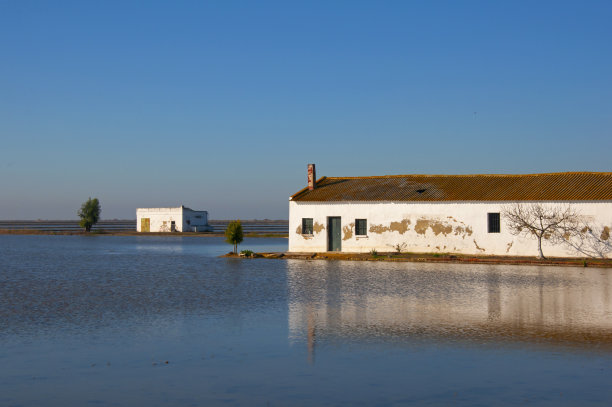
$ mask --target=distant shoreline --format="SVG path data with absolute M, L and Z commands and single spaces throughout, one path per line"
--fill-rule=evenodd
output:
M 26 220 L 0 220 L 0 234 L 85 234 L 84 229 L 77 220 Z M 243 231 L 246 236 L 259 236 L 264 235 L 270 237 L 288 237 L 288 221 L 267 219 L 259 220 L 242 220 Z M 101 220 L 94 225 L 90 233 L 114 235 L 127 235 L 138 234 L 136 220 L 118 220 Z M 198 235 L 222 235 L 230 221 L 220 220 L 209 220 L 209 227 L 207 232 L 159 232 L 165 235 L 173 235 L 180 234 L 185 236 Z M 146 232 L 150 235 L 154 235 L 158 232 Z
M 90 232 L 80 231 L 55 231 L 28 229 L 0 229 L 0 235 L 64 235 L 87 236 L 159 236 L 182 237 L 186 236 L 191 237 L 224 237 L 224 233 L 208 232 L 159 232 L 115 231 L 94 230 Z M 254 232 L 247 232 L 243 236 L 248 237 L 288 238 L 288 234 L 284 233 Z

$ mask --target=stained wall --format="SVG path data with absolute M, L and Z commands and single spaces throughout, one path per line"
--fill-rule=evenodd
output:
M 488 213 L 500 213 L 507 202 L 429 202 L 425 203 L 413 202 L 303 202 L 289 201 L 289 252 L 324 252 L 328 250 L 327 217 L 341 217 L 342 233 L 342 252 L 368 252 L 374 249 L 380 252 L 392 252 L 399 244 L 403 252 L 444 253 L 491 255 L 537 256 L 537 239 L 528 237 L 515 236 L 510 233 L 502 216 L 500 233 L 488 233 Z M 572 202 L 571 206 L 587 218 L 595 228 L 595 234 L 605 236 L 605 230 L 612 228 L 612 202 Z M 543 249 L 545 256 L 576 257 L 576 252 L 563 245 L 554 245 L 544 239 Z M 367 219 L 367 236 L 355 236 L 355 219 Z M 313 235 L 304 235 L 301 230 L 302 218 L 313 218 L 314 230 Z M 547 202 L 543 205 L 564 205 L 568 202 Z
M 170 208 L 137 208 L 137 231 L 142 232 L 141 227 L 142 225 L 141 218 L 150 218 L 150 232 L 171 232 L 171 222 L 174 221 L 176 231 L 183 232 L 183 212 L 181 207 L 177 207 L 173 208 L 169 207 Z

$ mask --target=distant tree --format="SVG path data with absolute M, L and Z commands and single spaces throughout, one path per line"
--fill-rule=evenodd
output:
M 240 220 L 236 220 L 229 223 L 225 231 L 226 242 L 233 245 L 233 253 L 237 253 L 237 247 L 243 240 L 243 229 Z
M 514 235 L 522 235 L 536 238 L 538 243 L 538 258 L 545 259 L 542 249 L 542 238 L 546 239 L 555 244 L 562 243 L 567 244 L 574 237 L 583 235 L 587 229 L 585 229 L 583 218 L 580 214 L 569 205 L 544 205 L 539 203 L 525 204 L 519 203 L 503 207 L 502 214 L 510 231 Z
M 99 221 L 101 210 L 100 204 L 97 198 L 93 198 L 89 197 L 87 201 L 83 203 L 79 211 L 78 210 L 78 215 L 80 218 L 80 226 L 84 228 L 88 232 L 90 232 L 93 225 Z

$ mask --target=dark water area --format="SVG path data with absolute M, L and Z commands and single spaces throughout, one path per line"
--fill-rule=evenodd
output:
M 231 248 L 219 238 L 136 236 L 26 236 L 0 235 L 0 406 L 125 406 L 140 405 L 167 406 L 406 405 L 536 405 L 541 406 L 612 405 L 612 271 L 608 269 L 252 259 L 248 260 L 218 258 Z M 286 251 L 287 239 L 246 239 L 240 248 L 258 251 Z

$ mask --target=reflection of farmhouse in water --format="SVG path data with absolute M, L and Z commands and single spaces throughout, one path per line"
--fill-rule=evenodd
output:
M 306 341 L 311 356 L 317 342 L 351 338 L 364 342 L 388 341 L 411 342 L 429 339 L 472 342 L 510 342 L 566 346 L 579 345 L 583 348 L 612 347 L 612 278 L 607 270 L 544 267 L 439 265 L 433 264 L 351 263 L 349 268 L 344 262 L 318 262 L 288 261 L 290 297 L 289 321 L 290 337 L 295 342 Z

